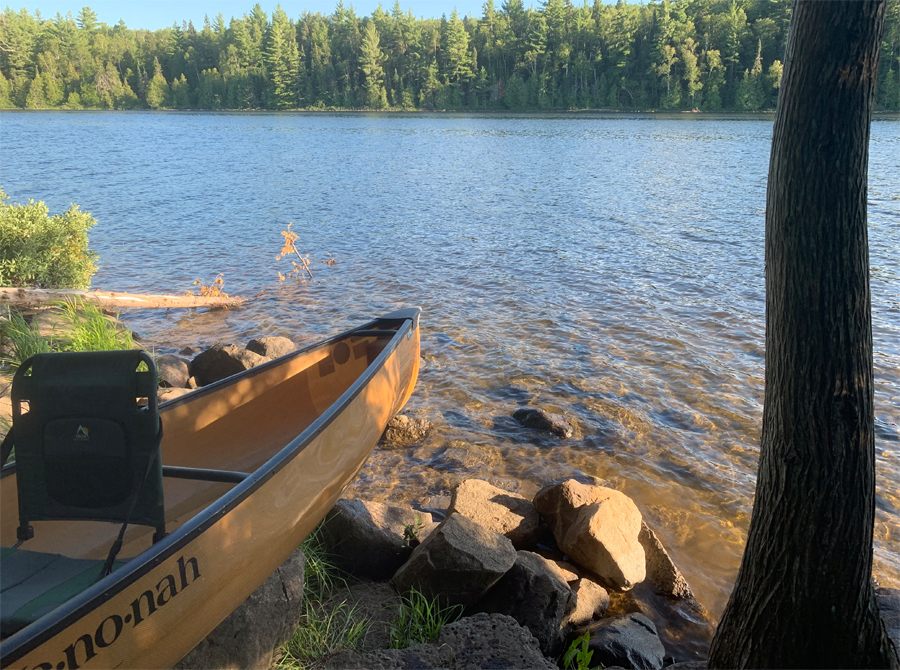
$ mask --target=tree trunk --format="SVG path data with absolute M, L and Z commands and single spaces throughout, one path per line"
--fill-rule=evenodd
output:
M 35 307 L 48 303 L 74 299 L 81 300 L 104 307 L 153 308 L 208 308 L 237 307 L 245 302 L 246 298 L 220 296 L 214 297 L 187 295 L 178 296 L 170 295 L 137 294 L 121 292 L 110 292 L 95 290 L 16 288 L 0 288 L 0 306 Z
M 709 668 L 820 668 L 897 667 L 897 658 L 877 611 L 871 577 L 875 499 L 873 363 L 867 232 L 867 174 L 869 133 L 885 7 L 884 0 L 836 0 L 828 2 L 795 0 L 770 161 L 766 215 L 766 362 L 764 416 L 756 496 L 743 560 L 734 589 L 710 649 Z

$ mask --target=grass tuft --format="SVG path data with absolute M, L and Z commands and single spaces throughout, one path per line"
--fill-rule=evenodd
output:
M 356 649 L 364 638 L 370 624 L 360 613 L 356 607 L 350 607 L 345 601 L 329 609 L 317 601 L 307 600 L 305 604 L 305 612 L 292 638 L 282 648 L 282 656 L 276 667 L 285 670 L 307 669 L 320 667 L 325 659 L 341 651 Z
M 66 325 L 66 336 L 63 341 L 62 351 L 95 351 L 128 350 L 133 349 L 133 339 L 130 331 L 120 326 L 116 320 L 108 317 L 95 305 L 81 301 L 72 300 L 60 303 L 63 321 Z
M 403 649 L 415 644 L 428 642 L 435 639 L 443 625 L 458 620 L 462 614 L 463 608 L 459 605 L 445 607 L 441 606 L 437 597 L 430 599 L 413 587 L 407 597 L 402 597 L 398 614 L 390 624 L 390 640 L 391 648 L 398 649 Z
M 7 345 L 2 360 L 13 370 L 17 370 L 23 362 L 32 356 L 39 353 L 47 353 L 52 350 L 50 341 L 39 334 L 38 329 L 35 325 L 29 325 L 21 314 L 16 311 L 12 311 L 2 325 L 2 338 Z
M 357 649 L 361 644 L 371 624 L 355 606 L 351 607 L 345 600 L 335 605 L 328 602 L 338 588 L 347 587 L 346 575 L 332 562 L 322 539 L 322 528 L 324 524 L 320 524 L 301 545 L 306 558 L 304 582 L 304 600 L 305 610 L 291 639 L 280 648 L 281 656 L 276 666 L 277 670 L 311 670 L 324 667 L 324 660 L 340 651 Z

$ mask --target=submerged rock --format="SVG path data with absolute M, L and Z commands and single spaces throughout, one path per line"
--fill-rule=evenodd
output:
M 880 613 L 885 625 L 888 635 L 893 642 L 897 650 L 900 651 L 900 588 L 876 588 L 876 599 L 879 607 Z
M 288 338 L 280 336 L 267 336 L 269 337 L 255 338 L 249 341 L 246 348 L 249 351 L 267 358 L 276 358 L 292 352 L 296 350 L 297 346 Z
M 548 523 L 560 548 L 564 551 L 580 566 L 592 572 L 612 587 L 625 590 L 644 580 L 646 574 L 645 553 L 638 539 L 641 528 L 641 514 L 632 500 L 620 492 L 608 488 L 584 485 L 572 480 L 551 485 L 539 490 L 534 499 L 535 507 Z
M 191 361 L 190 372 L 200 386 L 205 386 L 256 366 L 269 360 L 257 354 L 231 344 L 218 343 L 198 355 Z
M 415 418 L 399 414 L 391 418 L 382 436 L 381 440 L 384 446 L 389 448 L 394 447 L 408 446 L 422 440 L 431 431 L 433 423 L 425 419 Z
M 517 549 L 531 548 L 539 541 L 541 533 L 540 517 L 533 504 L 522 496 L 505 491 L 479 479 L 467 479 L 460 483 L 453 491 L 447 515 L 455 512 L 474 521 L 483 527 L 505 535 Z
M 647 579 L 658 589 L 663 593 L 679 598 L 694 598 L 692 591 L 684 578 L 653 531 L 642 520 L 639 541 L 645 552 Z
M 273 651 L 279 644 L 290 638 L 304 609 L 303 595 L 305 556 L 298 548 L 271 576 L 175 666 L 175 670 L 248 668 L 267 670 L 272 666 Z
M 524 407 L 516 410 L 513 414 L 513 418 L 520 422 L 524 426 L 551 432 L 563 438 L 571 437 L 574 431 L 573 427 L 562 415 L 549 413 L 540 408 L 528 407 Z
M 516 562 L 516 552 L 511 543 L 504 535 L 486 529 L 458 514 L 453 514 L 438 526 L 412 553 L 409 559 L 396 573 L 390 582 L 403 594 L 414 586 L 429 598 L 440 597 L 445 604 L 466 606 L 476 603 Z

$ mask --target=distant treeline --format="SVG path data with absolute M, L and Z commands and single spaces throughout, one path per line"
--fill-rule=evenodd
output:
M 663 2 L 573 5 L 571 0 L 545 0 L 538 9 L 524 7 L 522 0 L 505 0 L 500 7 L 486 0 L 482 17 L 416 18 L 396 2 L 389 13 L 380 7 L 369 17 L 359 17 L 341 1 L 331 15 L 305 12 L 295 21 L 279 7 L 269 17 L 257 4 L 249 13 L 226 24 L 221 13 L 198 30 L 191 22 L 152 32 L 102 24 L 91 9 L 49 19 L 8 8 L 0 14 L 0 107 L 138 109 L 329 109 L 646 109 L 757 110 L 774 108 L 778 96 L 792 0 L 675 0 Z M 900 0 L 889 0 L 878 82 L 878 108 L 900 110 Z

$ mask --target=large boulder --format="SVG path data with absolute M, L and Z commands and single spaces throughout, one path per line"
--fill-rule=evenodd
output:
M 558 670 L 557 665 L 542 655 L 537 641 L 528 630 L 522 627 L 512 618 L 504 615 L 479 613 L 442 627 L 436 641 L 399 650 L 381 650 L 368 653 L 346 652 L 339 654 L 326 662 L 326 668 L 337 670 L 363 669 L 368 670 L 416 670 L 440 668 L 452 668 L 456 670 L 511 669 Z
M 524 407 L 516 410 L 513 414 L 513 418 L 524 426 L 551 432 L 562 438 L 567 438 L 572 436 L 574 431 L 573 427 L 562 415 L 550 413 L 540 408 L 532 407 Z
M 190 367 L 190 372 L 200 386 L 204 386 L 244 371 L 267 361 L 265 357 L 259 355 L 231 344 L 218 343 L 197 355 L 192 361 Z
M 530 548 L 536 545 L 541 535 L 540 517 L 532 503 L 520 495 L 507 492 L 479 479 L 466 479 L 454 489 L 447 514 L 457 513 L 470 519 L 488 529 L 505 535 L 517 549 Z
M 431 514 L 424 512 L 416 512 L 412 509 L 353 499 L 340 499 L 328 515 L 321 531 L 323 541 L 335 564 L 340 568 L 357 576 L 380 580 L 388 580 L 409 557 L 413 550 L 410 542 L 432 523 Z
M 627 590 L 646 578 L 645 553 L 639 541 L 642 520 L 640 512 L 632 500 L 618 491 L 603 487 L 584 485 L 572 479 L 562 483 L 549 485 L 538 492 L 534 499 L 535 508 L 548 523 L 560 548 L 582 567 L 592 572 L 613 588 Z
M 409 559 L 396 573 L 390 582 L 403 594 L 415 587 L 429 598 L 440 597 L 445 604 L 466 606 L 476 603 L 516 562 L 516 552 L 511 543 L 505 536 L 489 530 L 458 514 L 453 514 L 438 526 L 412 553 Z
M 651 620 L 639 613 L 631 613 L 603 619 L 590 627 L 589 649 L 593 651 L 592 663 L 599 663 L 606 667 L 619 666 L 636 670 L 659 670 L 663 667 L 665 650 L 657 634 L 655 626 Z
M 557 654 L 563 641 L 561 632 L 563 622 L 576 606 L 576 596 L 565 581 L 560 578 L 547 559 L 528 551 L 518 551 L 515 564 L 484 597 L 476 606 L 479 611 L 503 614 L 513 617 L 520 625 L 525 626 L 538 641 L 542 652 L 548 656 Z
M 425 419 L 411 417 L 399 414 L 390 419 L 381 438 L 383 446 L 390 448 L 408 446 L 420 441 L 429 433 L 433 426 L 432 422 Z
M 694 598 L 692 591 L 684 578 L 653 531 L 642 520 L 639 541 L 644 550 L 646 558 L 646 578 L 659 590 L 664 594 L 679 598 Z
M 160 387 L 183 388 L 187 388 L 190 375 L 188 363 L 182 358 L 170 354 L 166 354 L 159 357 L 156 362 Z
M 291 340 L 285 337 L 277 336 L 268 336 L 270 337 L 255 338 L 249 341 L 246 348 L 249 351 L 270 359 L 279 357 L 295 351 L 297 347 Z
M 199 669 L 208 670 L 246 668 L 267 670 L 272 666 L 273 652 L 279 644 L 290 638 L 304 610 L 303 597 L 305 557 L 301 550 L 297 549 L 271 576 L 174 667 L 178 670 Z

